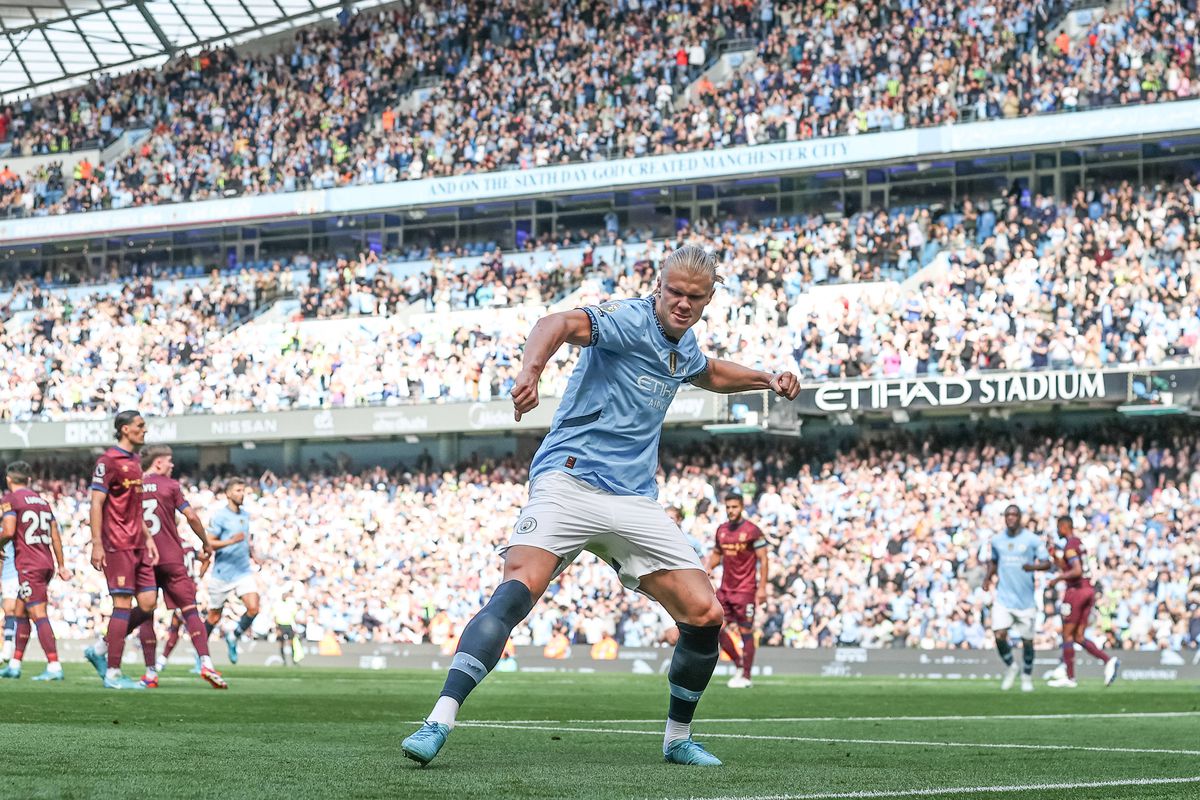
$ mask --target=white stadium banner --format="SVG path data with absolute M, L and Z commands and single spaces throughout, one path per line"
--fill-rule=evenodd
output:
M 640 186 L 791 172 L 868 163 L 916 159 L 1002 149 L 1059 145 L 1102 138 L 1149 138 L 1174 133 L 1200 130 L 1200 99 L 1147 106 L 1135 106 L 1043 116 L 711 150 L 632 159 L 619 159 L 518 170 L 506 170 L 423 180 L 64 215 L 0 221 L 0 243 L 39 242 L 57 239 L 126 234 L 140 231 L 240 223 L 261 220 L 418 207 L 580 191 L 592 192 Z

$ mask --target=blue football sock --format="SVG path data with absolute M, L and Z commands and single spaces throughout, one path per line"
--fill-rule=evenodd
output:
M 441 694 L 463 703 L 468 695 L 497 664 L 513 628 L 530 613 L 533 603 L 529 589 L 518 580 L 509 580 L 500 585 L 486 604 L 464 629 Z
M 1023 649 L 1022 653 L 1023 659 L 1023 671 L 1025 675 L 1032 675 L 1034 666 L 1035 655 L 1034 642 L 1029 639 L 1022 639 Z
M 1012 648 L 1007 639 L 996 639 L 996 646 L 1000 656 L 1007 666 L 1011 666 L 1013 662 Z
M 17 626 L 17 618 L 13 615 L 7 615 L 5 619 L 4 628 L 4 641 L 10 641 L 14 640 Z
M 721 625 L 702 627 L 678 622 L 679 637 L 668 672 L 670 695 L 668 718 L 676 722 L 690 723 L 703 691 L 707 687 L 719 658 L 719 637 Z
M 252 616 L 248 614 L 244 614 L 239 620 L 234 632 L 235 637 L 240 637 L 244 632 L 250 628 L 256 615 Z

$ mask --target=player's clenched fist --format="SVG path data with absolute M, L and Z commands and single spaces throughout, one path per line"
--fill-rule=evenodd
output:
M 538 388 L 539 376 L 523 369 L 516 378 L 512 391 L 512 398 L 514 406 L 514 419 L 519 422 L 523 414 L 527 413 L 539 405 Z
M 790 372 L 782 372 L 774 375 L 770 382 L 770 388 L 778 395 L 784 397 L 789 400 L 794 400 L 798 395 L 800 388 L 800 384 L 796 375 Z

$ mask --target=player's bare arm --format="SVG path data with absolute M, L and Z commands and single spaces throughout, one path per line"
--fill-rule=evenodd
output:
M 512 394 L 514 409 L 514 419 L 519 422 L 522 416 L 539 405 L 538 382 L 548 361 L 564 343 L 587 347 L 591 339 L 591 323 L 586 313 L 578 308 L 569 311 L 554 313 L 542 318 L 535 324 L 526 341 L 523 351 L 521 369 L 514 383 Z
M 1051 570 L 1052 563 L 1048 560 L 1039 560 L 1032 563 L 1025 564 L 1021 567 L 1025 572 L 1046 571 Z
M 105 556 L 101 536 L 101 530 L 104 506 L 107 496 L 105 492 L 94 489 L 90 491 L 90 509 L 89 518 L 91 533 L 91 542 L 92 552 L 90 562 L 96 570 L 103 571 L 105 564 Z
M 51 545 L 56 567 L 56 574 L 59 579 L 66 581 L 71 580 L 73 573 L 66 565 L 63 553 L 61 535 L 57 521 L 52 520 L 50 528 L 51 541 Z
M 708 555 L 705 561 L 705 565 L 706 571 L 710 578 L 711 578 L 715 569 L 721 562 L 722 559 L 720 547 L 716 545 Z
M 793 400 L 798 396 L 800 385 L 797 377 L 792 372 L 783 372 L 774 374 L 754 369 L 724 359 L 708 358 L 708 368 L 704 374 L 693 380 L 693 385 L 717 393 L 734 393 L 761 390 L 769 390 L 786 399 Z
M 755 600 L 756 604 L 763 605 L 767 599 L 767 590 L 769 575 L 769 557 L 767 547 L 760 547 L 757 553 L 759 574 L 758 583 Z
M 153 535 L 148 526 L 143 522 L 143 530 L 145 538 L 145 544 L 148 561 L 152 565 L 156 565 L 159 560 L 159 554 L 155 544 Z
M 2 549 L 15 537 L 17 520 L 15 515 L 10 515 L 2 518 L 2 523 L 0 523 L 0 565 L 4 560 Z
M 202 521 L 200 517 L 193 508 L 190 506 L 181 512 L 201 544 L 201 550 L 198 558 L 203 562 L 207 563 L 211 558 L 214 551 L 206 532 Z
M 213 551 L 219 550 L 242 542 L 245 538 L 244 533 L 237 533 L 228 539 L 222 540 L 214 538 L 208 538 L 209 545 Z
M 1067 568 L 1059 574 L 1051 578 L 1051 583 L 1063 582 L 1067 582 L 1080 579 L 1083 575 L 1083 570 L 1082 561 L 1077 557 L 1067 559 Z

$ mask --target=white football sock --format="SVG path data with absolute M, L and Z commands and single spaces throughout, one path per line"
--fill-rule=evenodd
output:
M 109 667 L 106 672 L 106 680 L 115 680 L 121 678 L 121 670 L 118 668 L 113 668 Z
M 46 670 L 48 672 L 56 674 L 63 672 L 63 668 L 61 662 L 57 661 L 52 662 L 48 662 Z
M 9 660 L 9 667 L 15 671 L 20 671 L 22 662 L 21 659 L 13 658 Z
M 458 701 L 448 696 L 440 696 L 433 709 L 427 718 L 427 721 L 444 724 L 451 728 L 454 727 L 456 719 L 460 706 Z
M 205 655 L 200 658 L 202 668 L 213 670 L 214 668 L 213 662 L 210 655 Z
M 691 723 L 684 723 L 675 721 L 668 718 L 664 738 L 664 753 L 666 752 L 670 744 L 676 740 L 689 738 L 691 734 Z
M 15 641 L 12 639 L 8 639 L 4 641 L 2 652 L 0 652 L 0 660 L 9 660 L 12 658 L 15 651 Z

